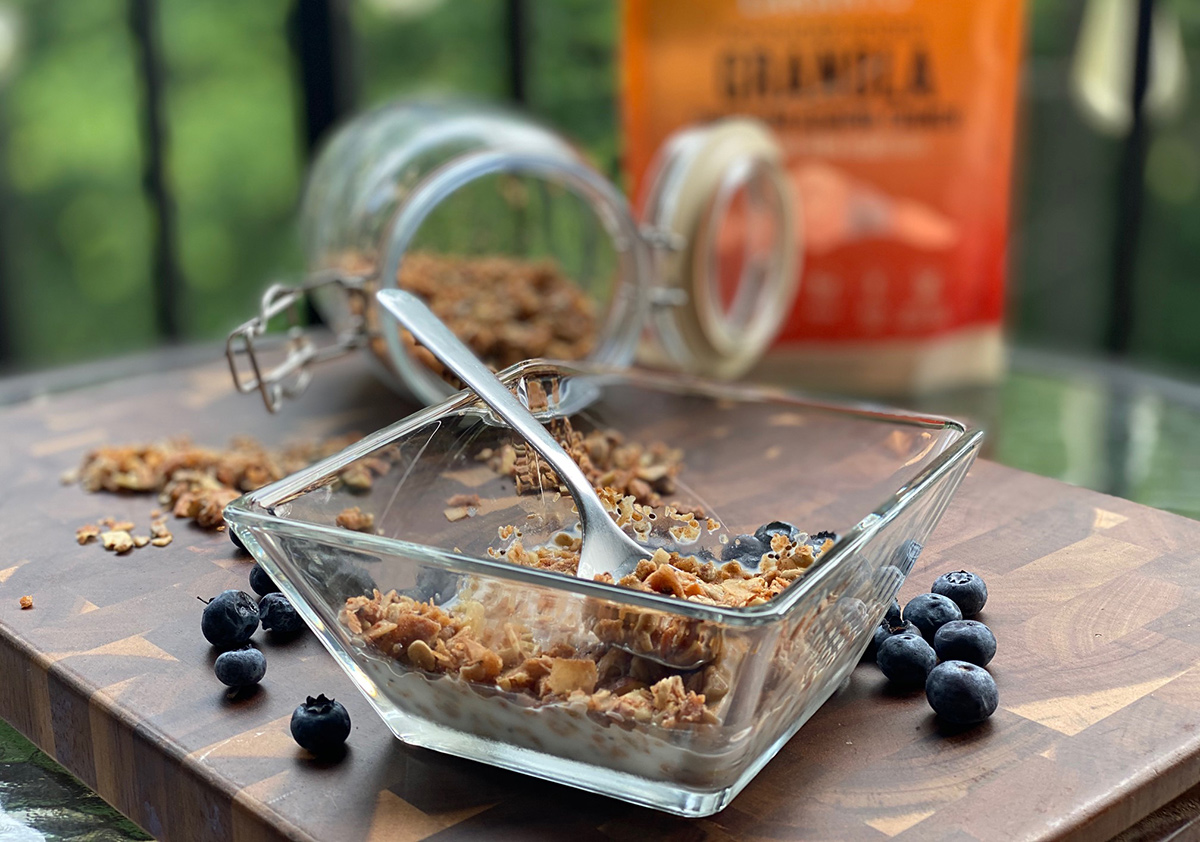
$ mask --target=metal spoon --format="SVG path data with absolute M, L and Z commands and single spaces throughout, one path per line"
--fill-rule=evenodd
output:
M 520 435 L 548 462 L 574 499 L 579 515 L 583 536 L 580 560 L 576 576 L 590 580 L 600 573 L 610 573 L 615 581 L 632 572 L 640 560 L 650 557 L 651 550 L 639 544 L 619 527 L 605 510 L 592 485 L 574 460 L 532 414 L 495 375 L 419 298 L 403 290 L 391 289 L 377 292 L 377 299 L 417 340 L 455 374 Z

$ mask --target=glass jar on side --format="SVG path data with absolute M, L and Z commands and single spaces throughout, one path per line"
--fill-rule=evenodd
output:
M 301 287 L 272 287 L 263 298 L 262 312 L 232 333 L 226 348 L 239 390 L 261 392 L 270 410 L 306 387 L 312 364 L 350 349 L 363 348 L 386 384 L 425 403 L 437 402 L 458 387 L 431 355 L 379 314 L 373 294 L 397 285 L 419 295 L 484 360 L 497 370 L 529 358 L 583 361 L 621 369 L 637 361 L 657 367 L 727 378 L 744 372 L 769 344 L 796 290 L 793 202 L 768 130 L 751 121 L 731 120 L 682 132 L 664 147 L 640 223 L 619 191 L 560 136 L 526 117 L 500 108 L 460 102 L 398 102 L 358 116 L 340 129 L 321 152 L 310 173 L 301 209 L 301 231 L 309 276 Z M 270 371 L 259 360 L 269 318 L 294 309 L 308 293 L 338 339 L 322 348 L 298 326 L 288 334 L 285 361 Z M 241 372 L 247 356 L 251 375 Z

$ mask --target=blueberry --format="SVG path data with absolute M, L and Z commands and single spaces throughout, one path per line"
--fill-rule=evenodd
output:
M 896 634 L 909 633 L 920 636 L 920 632 L 912 623 L 904 622 L 893 623 L 885 617 L 875 629 L 871 642 L 864 656 L 872 659 L 876 656 L 878 648 L 886 638 Z
M 419 601 L 427 601 L 432 600 L 439 604 L 449 601 L 457 592 L 460 576 L 451 572 L 434 567 L 423 567 L 419 569 L 416 579 L 416 587 L 410 595 Z
M 232 687 L 244 687 L 259 683 L 265 675 L 266 661 L 264 654 L 256 648 L 244 648 L 225 652 L 217 657 L 214 667 L 217 678 L 223 683 Z
M 939 594 L 925 593 L 915 597 L 906 604 L 902 613 L 903 619 L 914 623 L 927 640 L 931 641 L 938 628 L 950 621 L 962 619 L 962 614 L 957 605 L 947 597 Z
M 376 589 L 376 584 L 371 575 L 359 567 L 349 564 L 344 564 L 341 568 L 329 575 L 326 581 L 329 594 L 332 599 L 340 603 L 351 597 L 369 595 Z
M 948 722 L 956 724 L 973 724 L 981 722 L 993 714 L 998 705 L 998 692 L 994 679 L 984 668 L 964 661 L 950 660 L 939 664 L 929 673 L 926 684 L 927 699 L 937 715 Z
M 304 621 L 283 593 L 269 593 L 260 600 L 258 608 L 260 620 L 263 629 L 281 637 L 287 637 L 295 635 L 302 631 L 305 627 Z
M 211 644 L 222 649 L 234 649 L 247 643 L 259 625 L 258 607 L 251 596 L 241 591 L 235 590 L 226 590 L 210 601 L 203 611 L 201 629 L 204 636 Z
M 237 549 L 244 553 L 248 553 L 246 548 L 233 529 L 227 526 L 226 531 L 231 541 Z
M 745 565 L 757 566 L 761 560 L 761 556 L 769 551 L 769 546 L 765 546 L 755 535 L 738 535 L 723 547 L 721 554 L 721 560 L 726 562 L 731 561 L 737 561 Z
M 305 703 L 297 707 L 293 713 L 290 726 L 292 736 L 300 746 L 316 756 L 328 755 L 335 752 L 343 745 L 350 733 L 351 725 L 350 717 L 344 706 L 334 700 L 326 698 L 323 694 L 316 698 L 308 697 Z
M 987 588 L 982 578 L 967 571 L 958 571 L 945 574 L 938 578 L 931 589 L 933 593 L 948 597 L 958 605 L 964 617 L 974 617 L 981 611 L 987 600 Z
M 769 550 L 774 536 L 781 533 L 791 542 L 796 543 L 802 534 L 800 529 L 794 525 L 783 521 L 774 521 L 759 527 L 753 535 L 756 539 Z
M 884 618 L 890 625 L 899 625 L 902 621 L 901 607 L 897 598 L 893 598 Z
M 835 532 L 831 531 L 821 531 L 809 536 L 806 542 L 812 547 L 815 553 L 822 550 L 826 541 L 829 540 L 835 542 L 841 537 Z
M 280 590 L 264 569 L 256 562 L 249 571 L 249 584 L 254 591 L 261 596 L 276 592 Z
M 974 620 L 959 620 L 946 623 L 935 633 L 933 644 L 938 657 L 944 661 L 965 661 L 982 667 L 987 665 L 995 655 L 997 646 L 996 640 L 990 629 L 984 624 Z
M 936 656 L 932 648 L 920 635 L 907 632 L 888 636 L 879 647 L 877 655 L 877 664 L 886 677 L 895 685 L 905 688 L 917 688 L 925 683 L 927 675 L 937 662 Z

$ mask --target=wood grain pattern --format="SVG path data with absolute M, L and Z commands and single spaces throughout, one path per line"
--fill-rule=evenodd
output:
M 685 821 L 396 742 L 312 636 L 284 645 L 263 642 L 269 673 L 258 694 L 232 703 L 212 676 L 212 654 L 198 630 L 201 597 L 244 584 L 248 563 L 223 537 L 176 525 L 176 543 L 119 557 L 74 542 L 74 527 L 107 514 L 147 524 L 151 498 L 88 495 L 57 480 L 93 443 L 146 440 L 188 430 L 198 442 L 218 443 L 239 432 L 270 438 L 372 430 L 408 411 L 351 363 L 327 376 L 284 417 L 268 418 L 255 400 L 230 395 L 218 366 L 143 377 L 5 409 L 0 467 L 8 481 L 0 493 L 0 714 L 152 834 L 167 840 L 391 840 L 501 838 L 640 839 L 652 834 L 677 839 L 936 840 L 1095 839 L 1126 831 L 1135 822 L 1189 791 L 1200 781 L 1200 624 L 1193 619 L 1200 590 L 1200 523 L 985 463 L 974 468 L 901 594 L 911 598 L 945 570 L 966 566 L 987 577 L 992 596 L 984 616 L 1001 642 L 994 669 L 1002 707 L 985 726 L 955 734 L 940 728 L 922 698 L 890 695 L 878 670 L 864 665 L 726 811 L 708 820 Z M 338 763 L 315 763 L 294 745 L 288 733 L 289 712 L 309 693 L 333 694 L 347 704 L 354 722 L 348 756 Z M 18 609 L 22 594 L 34 596 L 34 610 Z M 1173 815 L 1169 828 L 1189 823 Z

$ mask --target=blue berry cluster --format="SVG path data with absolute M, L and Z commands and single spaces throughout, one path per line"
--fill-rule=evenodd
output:
M 758 568 L 763 555 L 771 552 L 771 542 L 775 535 L 783 535 L 792 543 L 807 543 L 812 549 L 815 556 L 823 553 L 826 541 L 838 542 L 840 536 L 831 530 L 808 534 L 795 525 L 784 521 L 773 521 L 761 526 L 752 534 L 737 535 L 722 548 L 720 558 L 722 562 L 736 561 L 746 568 L 753 570 Z
M 940 718 L 952 724 L 969 725 L 985 721 L 998 707 L 998 691 L 994 680 L 985 667 L 996 654 L 996 638 L 985 624 L 974 619 L 987 601 L 987 586 L 978 575 L 965 571 L 956 571 L 939 577 L 930 592 L 916 596 L 901 609 L 897 600 L 893 601 L 867 649 L 873 651 L 877 665 L 892 684 L 903 689 L 924 688 L 928 702 Z
M 264 678 L 266 671 L 266 654 L 249 643 L 260 625 L 274 639 L 290 639 L 302 633 L 305 627 L 303 619 L 263 568 L 255 563 L 248 574 L 250 588 L 261 597 L 257 603 L 248 593 L 234 589 L 227 590 L 206 603 L 201 620 L 201 632 L 215 648 L 222 650 L 215 660 L 214 671 L 219 681 L 236 690 L 255 686 Z M 322 695 L 310 697 L 294 711 L 291 721 L 291 732 L 297 743 L 315 756 L 328 757 L 339 752 L 350 732 L 350 718 L 345 706 Z M 235 545 L 242 546 L 230 532 Z

